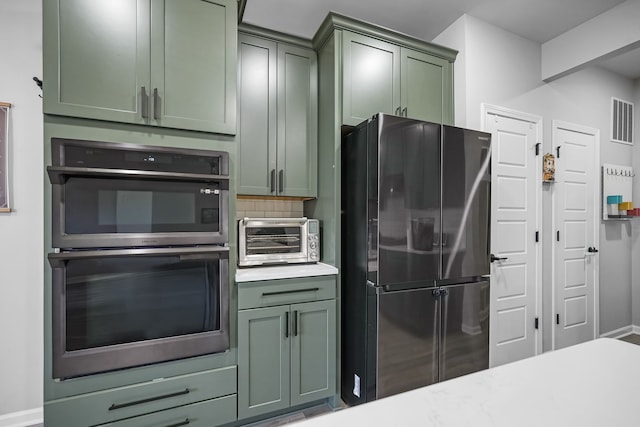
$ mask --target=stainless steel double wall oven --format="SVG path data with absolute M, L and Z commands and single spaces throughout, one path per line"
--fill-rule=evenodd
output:
M 229 159 L 226 152 L 52 138 L 52 165 L 47 168 L 52 187 L 52 252 L 48 257 L 52 268 L 53 372 L 55 378 L 66 378 L 224 351 L 229 348 L 229 264 L 228 231 Z

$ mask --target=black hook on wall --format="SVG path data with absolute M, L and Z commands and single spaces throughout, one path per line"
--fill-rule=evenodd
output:
M 34 76 L 33 79 L 37 85 L 42 90 L 43 85 L 43 81 L 37 77 Z M 42 98 L 42 96 L 41 94 L 37 95 L 41 98 Z

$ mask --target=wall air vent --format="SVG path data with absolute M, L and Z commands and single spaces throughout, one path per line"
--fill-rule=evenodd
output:
M 634 116 L 634 105 L 633 103 L 612 97 L 611 124 L 611 140 L 614 142 L 633 144 Z

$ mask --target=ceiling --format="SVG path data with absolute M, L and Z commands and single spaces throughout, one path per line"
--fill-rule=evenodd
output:
M 248 23 L 311 39 L 329 10 L 396 30 L 430 42 L 452 23 L 465 13 L 530 40 L 543 43 L 625 1 L 623 0 L 393 0 L 247 0 L 243 20 Z M 640 48 L 620 56 L 608 59 L 599 65 L 632 79 L 640 78 Z

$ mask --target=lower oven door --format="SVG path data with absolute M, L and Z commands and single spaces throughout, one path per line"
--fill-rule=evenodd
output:
M 49 254 L 49 261 L 52 267 L 53 373 L 55 378 L 67 378 L 229 350 L 229 317 L 228 248 L 215 246 L 206 247 L 79 251 Z

